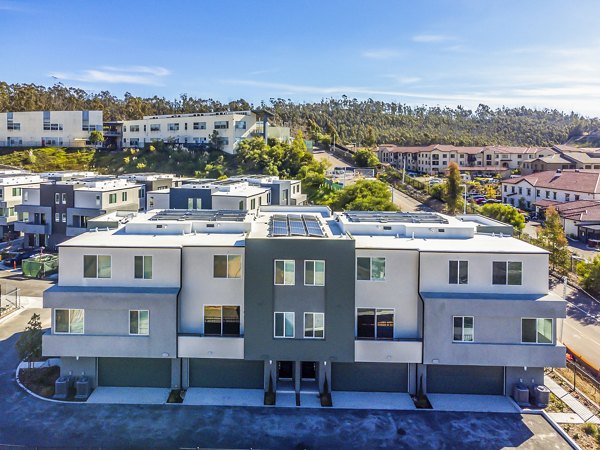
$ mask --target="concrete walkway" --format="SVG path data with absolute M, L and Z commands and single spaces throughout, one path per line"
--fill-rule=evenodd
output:
M 598 420 L 590 410 L 583 405 L 568 392 L 548 376 L 545 376 L 544 383 L 553 394 L 560 399 L 584 422 L 589 422 L 587 421 L 595 422 Z M 557 420 L 554 415 L 550 416 L 559 423 L 565 423 Z M 566 419 L 566 417 L 558 416 L 558 419 Z M 569 424 L 574 422 L 565 422 Z
M 107 404 L 165 404 L 169 396 L 170 389 L 166 388 L 131 388 L 109 387 L 97 387 L 92 393 L 86 403 Z
M 186 393 L 183 405 L 228 406 L 263 406 L 264 400 L 264 394 L 262 389 L 230 389 L 208 388 L 189 388 Z
M 427 396 L 434 410 L 439 411 L 472 412 L 501 413 L 515 413 L 519 412 L 519 408 L 508 397 L 497 395 L 475 395 L 441 394 L 428 394 Z
M 338 409 L 361 409 L 366 410 L 370 409 L 387 410 L 415 410 L 416 408 L 409 394 L 403 393 L 362 392 L 332 391 L 332 398 L 333 408 Z

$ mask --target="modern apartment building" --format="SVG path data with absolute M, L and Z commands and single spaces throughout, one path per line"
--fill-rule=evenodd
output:
M 194 180 L 191 178 L 185 178 L 179 177 L 173 174 L 159 173 L 149 173 L 134 173 L 121 175 L 117 178 L 125 179 L 140 186 L 139 197 L 139 205 L 140 211 L 145 210 L 148 202 L 147 193 L 157 191 L 167 191 L 172 187 L 176 187 L 180 186 L 187 181 Z
M 45 182 L 35 187 L 27 187 L 22 190 L 22 201 L 15 208 L 19 216 L 19 221 L 15 223 L 15 231 L 24 232 L 25 246 L 34 247 L 43 246 L 51 250 L 55 250 L 57 245 L 71 237 L 88 231 L 88 219 L 113 211 L 139 211 L 139 186 L 126 180 L 106 176 L 68 181 Z
M 390 164 L 398 169 L 405 168 L 409 171 L 431 174 L 443 174 L 450 162 L 454 161 L 462 168 L 476 168 L 482 171 L 493 172 L 502 169 L 517 169 L 522 167 L 524 161 L 533 160 L 537 158 L 554 154 L 555 150 L 551 148 L 523 147 L 493 146 L 468 147 L 436 144 L 424 147 L 405 147 L 386 144 L 378 147 L 377 154 L 381 162 Z
M 4 238 L 8 234 L 14 231 L 14 225 L 18 219 L 16 208 L 21 202 L 22 191 L 25 189 L 38 187 L 41 182 L 45 181 L 39 174 L 32 174 L 19 170 L 0 170 L 0 238 Z
M 264 207 L 253 213 L 243 211 L 183 210 L 151 211 L 133 218 L 117 230 L 91 231 L 59 245 L 59 282 L 44 293 L 44 307 L 52 309 L 52 328 L 43 337 L 43 355 L 62 357 L 61 373 L 91 376 L 95 386 L 142 386 L 184 388 L 204 387 L 268 389 L 270 380 L 276 390 L 302 392 L 324 390 L 325 380 L 332 391 L 415 392 L 421 387 L 428 393 L 508 394 L 516 381 L 543 383 L 544 368 L 565 366 L 565 349 L 558 341 L 561 319 L 565 317 L 565 301 L 548 291 L 548 254 L 544 250 L 487 228 L 487 222 L 468 217 L 463 220 L 432 213 L 331 212 L 325 207 Z
M 577 169 L 559 170 L 553 171 L 538 172 L 520 177 L 503 180 L 501 191 L 503 202 L 514 206 L 520 206 L 527 209 L 534 209 L 538 206 L 544 208 L 555 202 L 569 202 L 583 200 L 600 200 L 600 170 L 581 170 Z
M 271 193 L 271 205 L 289 206 L 302 205 L 306 204 L 307 198 L 306 194 L 302 194 L 302 185 L 300 180 L 281 180 L 278 176 L 264 175 L 249 175 L 231 178 L 234 179 L 244 181 L 253 186 L 257 186 L 270 189 Z
M 103 131 L 103 111 L 34 111 L 32 112 L 8 112 L 0 113 L 0 146 L 18 147 L 25 146 L 53 146 L 82 147 L 88 144 L 91 131 Z

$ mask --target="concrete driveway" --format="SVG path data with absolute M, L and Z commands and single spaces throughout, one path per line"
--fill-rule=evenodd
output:
M 24 327 L 32 311 L 25 311 L 2 327 L 4 331 L 0 339 L 0 446 L 86 447 L 173 448 L 183 447 L 190 448 L 275 448 L 282 449 L 325 448 L 468 449 L 497 449 L 511 447 L 526 449 L 566 449 L 570 448 L 541 416 L 512 414 L 377 411 L 305 409 L 164 405 L 58 404 L 32 398 L 19 388 L 13 378 L 18 359 L 13 347 L 19 335 L 14 332 Z

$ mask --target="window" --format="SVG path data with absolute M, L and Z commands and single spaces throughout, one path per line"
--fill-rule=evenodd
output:
M 524 343 L 553 344 L 553 319 L 539 318 L 522 318 L 522 342 Z
M 569 193 L 565 193 L 565 201 L 568 202 L 570 201 L 570 195 Z
M 116 203 L 117 201 L 117 194 L 115 193 L 111 193 L 113 194 L 109 194 L 109 204 Z
M 250 209 L 253 210 L 256 208 L 256 199 L 254 198 L 251 199 L 251 204 Z
M 580 197 L 579 195 L 575 195 L 574 198 L 575 196 L 575 201 L 579 201 Z
M 168 126 L 168 130 L 171 131 L 179 131 L 179 123 L 169 123 Z
M 150 124 L 150 131 L 153 132 L 160 131 L 160 124 Z
M 149 310 L 129 310 L 129 335 L 149 335 Z
M 309 338 L 324 339 L 324 313 L 316 313 L 308 312 L 304 314 L 304 337 Z
M 215 121 L 214 125 L 214 129 L 228 129 L 229 127 L 229 122 L 227 121 Z
M 204 305 L 204 336 L 240 336 L 240 306 L 212 306 Z
M 205 130 L 206 128 L 206 122 L 194 122 L 193 125 L 193 129 L 196 130 Z
M 214 278 L 241 278 L 241 255 L 214 255 L 213 274 Z
M 139 129 L 139 125 L 131 125 L 130 128 L 130 132 L 139 132 L 140 128 Z
M 54 322 L 54 333 L 75 334 L 84 334 L 84 309 L 55 309 Z
M 357 339 L 393 339 L 394 325 L 394 309 L 357 308 Z
M 449 284 L 468 284 L 468 261 L 449 261 Z
M 238 129 L 245 130 L 246 128 L 246 121 L 237 121 L 235 124 L 235 128 Z
M 67 222 L 67 215 L 66 213 L 62 213 L 61 218 L 62 218 L 62 222 L 65 223 Z
M 295 260 L 275 260 L 275 285 L 295 285 Z
M 84 255 L 84 278 L 111 278 L 111 256 L 107 255 Z
M 55 222 L 60 222 L 60 213 L 56 212 L 58 213 L 55 213 Z
M 304 284 L 308 286 L 325 286 L 325 261 L 321 260 L 306 260 L 304 263 Z
M 381 281 L 385 280 L 385 258 L 381 257 L 357 257 L 357 280 Z
M 239 201 L 238 208 L 240 210 L 244 210 L 244 203 L 243 201 Z
M 153 262 L 152 260 L 152 256 L 134 256 L 134 277 L 137 279 L 152 279 L 152 266 Z
M 128 195 L 128 193 L 126 192 L 122 192 L 122 196 L 121 194 L 122 200 L 123 202 L 127 201 Z
M 522 285 L 522 262 L 507 262 L 503 261 L 501 262 L 493 261 L 493 285 Z
M 453 319 L 453 342 L 474 342 L 474 318 L 470 317 L 454 316 Z
M 60 193 L 55 193 L 55 204 L 60 204 Z
M 22 188 L 12 188 L 12 197 L 21 196 L 22 190 Z
M 293 338 L 295 334 L 294 329 L 295 314 L 292 312 L 274 312 L 275 319 L 274 328 L 274 337 L 279 338 Z

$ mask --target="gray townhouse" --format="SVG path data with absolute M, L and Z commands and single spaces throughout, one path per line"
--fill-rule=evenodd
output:
M 61 373 L 92 376 L 94 386 L 146 386 L 185 389 L 197 387 L 267 389 L 270 380 L 277 391 L 312 392 L 324 390 L 325 379 L 332 392 L 345 391 L 417 393 L 420 385 L 426 393 L 509 394 L 515 382 L 543 383 L 543 368 L 565 366 L 565 347 L 558 341 L 560 322 L 565 316 L 565 301 L 548 290 L 548 252 L 504 234 L 474 215 L 460 219 L 435 213 L 361 212 L 332 213 L 327 207 L 263 206 L 254 212 L 231 210 L 159 210 L 137 215 L 115 229 L 90 231 L 59 244 L 59 282 L 44 293 L 44 307 L 52 310 L 52 329 L 43 336 L 43 355 L 62 358 Z
M 54 251 L 59 243 L 88 230 L 88 220 L 95 217 L 114 211 L 138 211 L 140 186 L 123 179 L 106 176 L 59 181 L 44 182 L 34 187 L 22 188 L 22 199 L 20 204 L 15 207 L 19 219 L 14 226 L 16 231 L 23 232 L 25 247 L 31 247 L 43 246 Z

